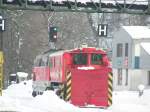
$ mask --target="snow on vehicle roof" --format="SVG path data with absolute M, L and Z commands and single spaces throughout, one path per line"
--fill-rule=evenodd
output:
M 10 76 L 16 76 L 16 74 L 10 74 Z
M 67 50 L 65 50 L 57 51 L 51 54 L 49 54 L 50 57 L 54 56 L 58 56 L 63 54 L 64 52 L 73 53 L 77 53 L 82 50 L 89 49 L 93 49 L 97 51 L 87 51 L 90 52 L 96 52 L 94 53 L 100 52 L 102 54 L 106 54 L 104 50 L 100 49 L 95 49 L 95 47 L 88 47 L 86 48 L 78 48 Z M 84 53 L 86 52 L 84 51 L 83 51 Z
M 49 55 L 50 57 L 53 56 L 57 56 L 61 55 L 65 52 L 68 52 L 79 49 L 80 48 L 74 48 L 76 49 L 64 50 L 57 51 Z
M 17 72 L 17 76 L 20 77 L 27 77 L 28 75 L 28 73 L 22 72 Z
M 64 1 L 69 2 L 67 1 L 71 2 L 75 2 L 75 1 L 83 3 L 90 2 L 94 2 L 94 3 L 98 2 L 98 4 L 100 0 L 51 0 L 55 2 L 60 2 L 60 3 Z M 129 4 L 146 4 L 144 5 L 148 4 L 148 0 L 126 0 L 126 3 Z M 119 3 L 124 3 L 124 0 L 101 0 L 102 3 L 110 3 L 114 4 Z M 41 1 L 52 1 L 50 0 L 27 0 L 30 1 L 34 2 Z M 13 0 L 6 0 L 9 2 L 15 1 Z
M 62 51 L 58 51 L 53 53 L 49 55 L 50 57 L 53 56 L 58 56 L 63 54 L 64 52 L 64 50 L 60 50 Z
M 61 55 L 65 52 L 68 52 L 79 49 L 80 48 L 74 48 L 76 49 L 65 50 L 57 51 L 49 55 L 50 57 L 53 56 L 57 56 Z
M 143 43 L 141 43 L 141 45 L 146 52 L 150 55 L 150 42 L 145 43 L 147 42 Z
M 123 26 L 122 25 L 123 29 L 125 29 L 126 32 L 129 33 L 129 36 L 130 34 L 132 38 L 135 39 L 150 38 L 150 28 L 147 26 Z

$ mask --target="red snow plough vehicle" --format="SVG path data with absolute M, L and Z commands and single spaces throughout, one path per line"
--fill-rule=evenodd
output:
M 42 94 L 42 92 L 48 89 L 54 90 L 58 96 L 66 101 L 68 101 L 73 104 L 78 106 L 82 106 L 93 105 L 100 107 L 107 107 L 111 105 L 112 103 L 112 69 L 110 68 L 110 64 L 106 54 L 103 50 L 98 49 L 89 47 L 77 49 L 69 50 L 51 51 L 40 55 L 40 58 L 35 59 L 35 65 L 33 68 L 33 94 L 31 95 L 35 96 L 38 94 Z

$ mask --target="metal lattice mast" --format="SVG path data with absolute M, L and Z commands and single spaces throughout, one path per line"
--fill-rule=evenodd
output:
M 150 15 L 150 0 L 148 0 L 148 12 Z
M 109 3 L 105 1 L 107 0 L 100 0 L 96 2 L 93 0 L 87 1 L 89 2 L 82 3 L 82 1 L 74 0 L 62 0 L 62 2 L 58 2 L 54 0 L 45 1 L 43 0 L 38 0 L 33 2 L 30 0 L 12 0 L 11 2 L 6 0 L 0 0 L 0 9 L 20 10 L 28 10 L 43 11 L 47 11 L 64 12 L 78 12 L 95 13 L 120 13 L 137 14 L 145 14 L 149 15 L 150 5 L 150 0 L 144 0 L 146 1 L 140 0 L 134 0 L 129 2 L 129 0 L 111 0 L 111 2 Z

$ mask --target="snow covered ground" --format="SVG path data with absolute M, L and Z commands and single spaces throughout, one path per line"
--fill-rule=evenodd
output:
M 145 90 L 143 96 L 139 97 L 138 94 L 138 92 L 128 91 L 124 91 L 116 92 L 116 90 L 113 94 L 113 105 L 107 109 L 100 109 L 84 108 L 80 108 L 66 102 L 60 99 L 55 95 L 53 91 L 47 91 L 42 95 L 40 95 L 34 98 L 31 96 L 32 88 L 32 81 L 26 81 L 18 84 L 14 84 L 10 86 L 5 90 L 3 92 L 3 96 L 0 96 L 0 111 L 8 111 L 27 112 L 150 112 L 150 90 Z

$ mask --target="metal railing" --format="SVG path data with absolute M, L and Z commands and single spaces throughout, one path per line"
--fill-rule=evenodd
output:
M 150 0 L 39 0 L 35 1 L 29 0 L 0 0 L 0 8 L 2 9 L 21 10 L 29 10 L 46 11 L 65 12 L 78 12 L 95 13 L 119 13 L 138 14 L 150 14 Z

